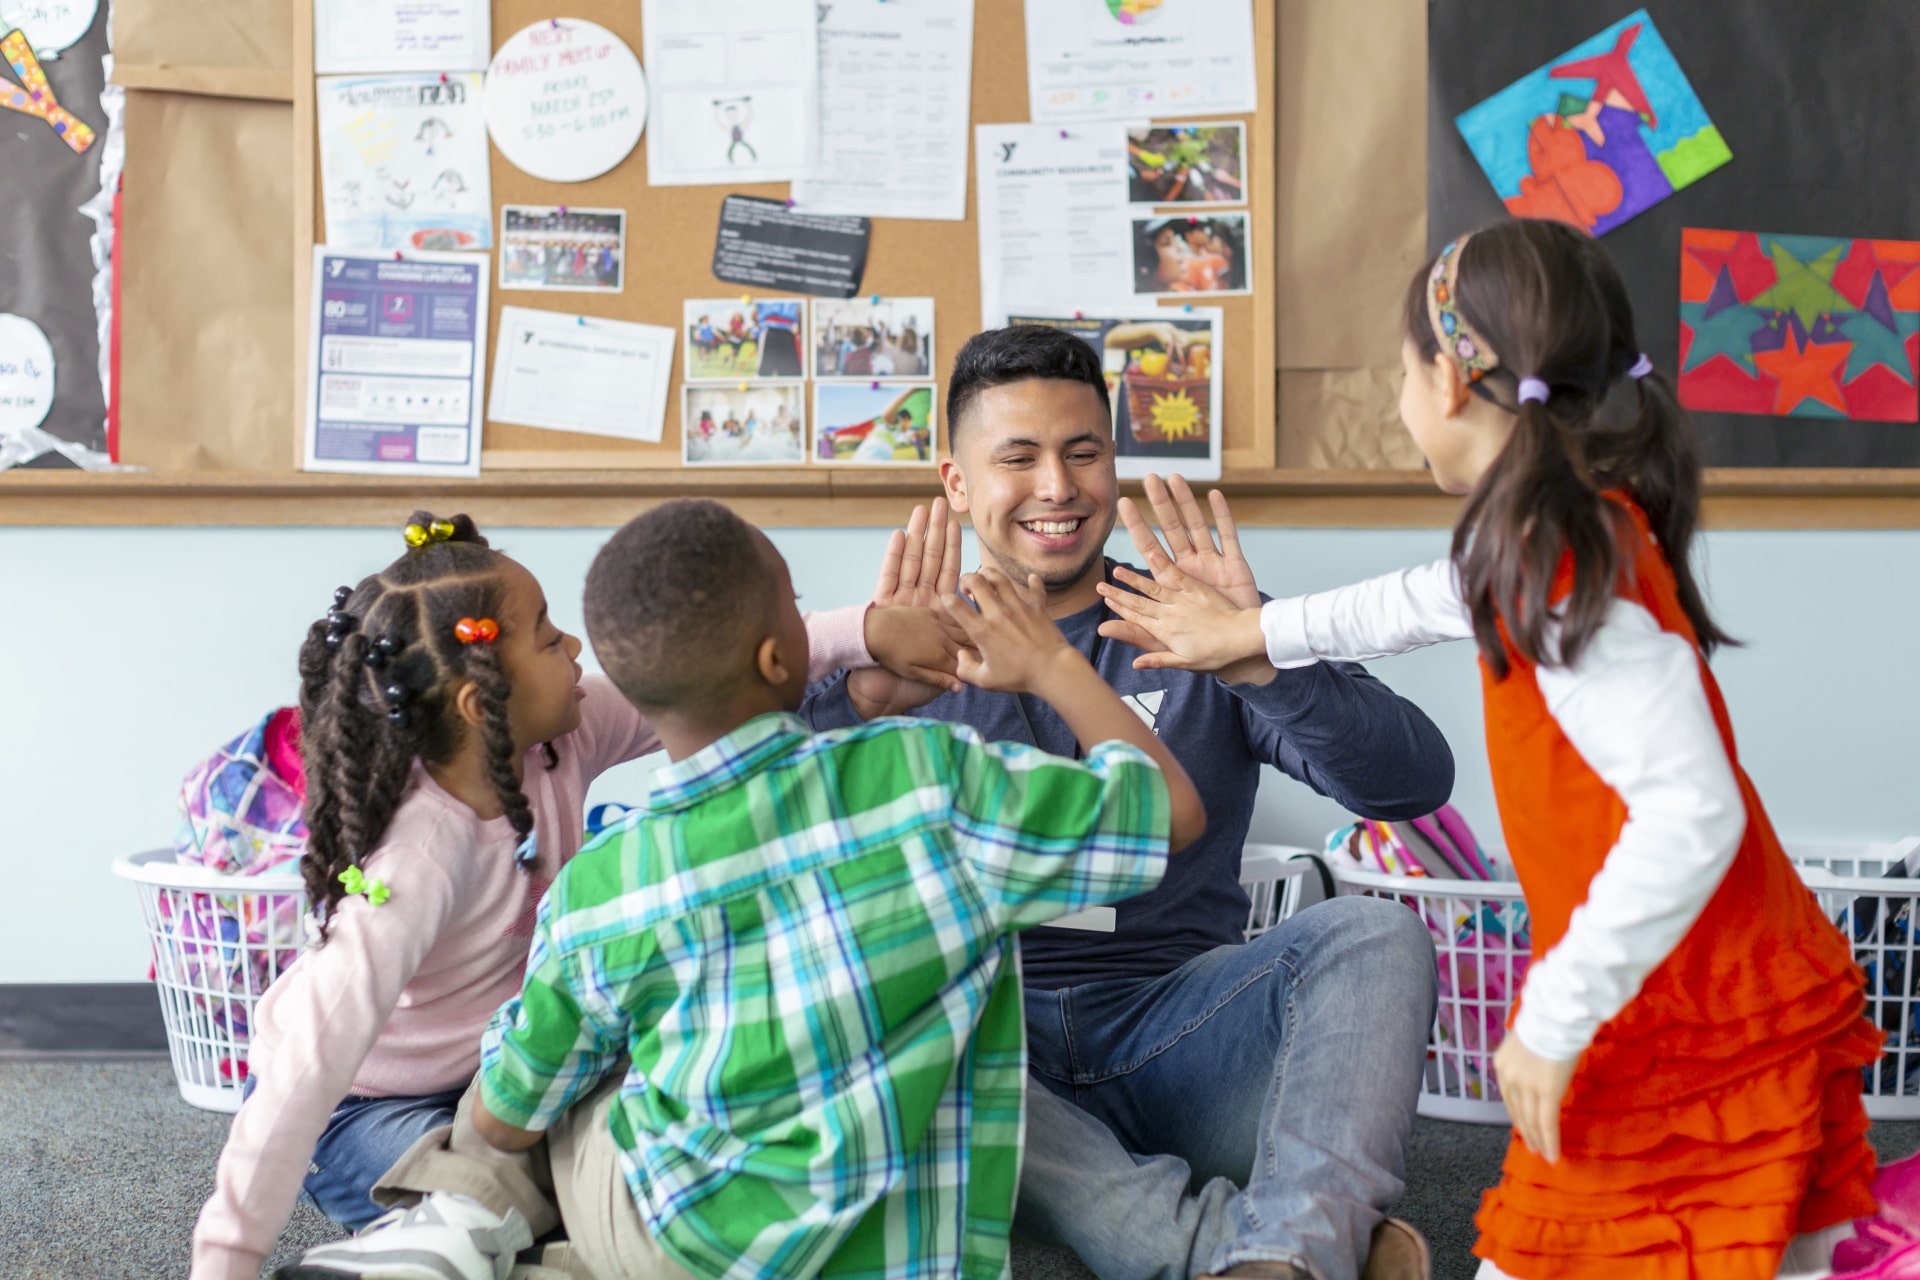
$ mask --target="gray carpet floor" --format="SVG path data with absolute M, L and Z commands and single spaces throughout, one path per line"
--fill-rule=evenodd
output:
M 135 1280 L 186 1275 L 192 1223 L 210 1188 L 229 1118 L 195 1109 L 179 1098 L 166 1060 L 0 1062 L 0 1171 L 0 1280 Z M 1504 1128 L 1421 1120 L 1415 1128 L 1408 1193 L 1396 1211 L 1424 1232 L 1434 1248 L 1436 1280 L 1467 1280 L 1474 1273 L 1472 1218 L 1482 1190 L 1496 1180 L 1506 1136 Z M 1091 1280 L 1091 1275 L 1069 1254 L 1016 1245 L 1015 1280 Z M 278 1265 L 339 1231 L 305 1207 L 298 1210 L 271 1265 Z M 1874 1138 L 1883 1158 L 1900 1158 L 1920 1147 L 1920 1122 L 1876 1125 Z

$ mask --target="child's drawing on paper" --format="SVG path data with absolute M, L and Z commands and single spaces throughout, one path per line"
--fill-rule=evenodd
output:
M 329 244 L 352 249 L 484 249 L 492 246 L 488 142 L 481 115 L 479 74 L 435 76 L 321 77 L 318 83 L 323 192 Z
M 736 153 L 742 149 L 746 152 L 750 162 L 758 163 L 758 154 L 745 137 L 745 130 L 752 123 L 753 115 L 751 95 L 717 100 L 713 103 L 716 119 L 721 127 L 729 132 L 729 143 L 726 154 L 727 164 L 736 164 Z
M 1554 218 L 1600 236 L 1731 160 L 1731 153 L 1647 13 L 1641 9 L 1456 118 L 1456 125 L 1509 211 L 1517 216 Z
M 1683 228 L 1680 269 L 1681 358 L 1678 387 L 1682 405 L 1703 411 L 1913 423 L 1920 411 L 1920 242 Z

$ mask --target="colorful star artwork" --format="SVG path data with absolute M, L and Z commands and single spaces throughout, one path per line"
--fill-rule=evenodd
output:
M 85 152 L 96 138 L 90 127 L 73 116 L 57 102 L 44 72 L 23 31 L 16 29 L 0 38 L 0 55 L 20 82 L 18 86 L 0 76 L 0 107 L 44 120 L 75 153 Z
M 1639 10 L 1457 117 L 1455 124 L 1511 214 L 1562 220 L 1598 237 L 1730 161 L 1732 155 L 1646 11 Z
M 1681 235 L 1679 399 L 1687 408 L 1705 411 L 1904 422 L 1920 421 L 1920 242 L 1857 239 L 1686 228 Z

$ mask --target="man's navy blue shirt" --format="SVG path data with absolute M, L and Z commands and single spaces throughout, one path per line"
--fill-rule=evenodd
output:
M 1250 902 L 1239 883 L 1241 859 L 1263 764 L 1270 764 L 1360 816 L 1393 821 L 1422 816 L 1446 804 L 1453 783 L 1454 761 L 1443 735 L 1424 713 L 1356 665 L 1327 663 L 1280 671 L 1267 686 L 1228 685 L 1211 676 L 1176 670 L 1134 670 L 1138 649 L 1098 635 L 1098 624 L 1114 616 L 1103 603 L 1057 621 L 1064 635 L 1151 726 L 1187 771 L 1205 803 L 1207 827 L 1203 838 L 1172 858 L 1160 887 L 1117 906 L 1114 932 L 1041 927 L 1024 935 L 1024 977 L 1033 988 L 1052 989 L 1108 979 L 1158 977 L 1216 946 L 1243 941 Z M 940 696 L 912 714 L 971 726 L 989 741 L 1024 742 L 1070 758 L 1082 754 L 1069 727 L 1041 698 L 968 688 Z M 841 672 L 811 689 L 800 713 L 819 731 L 859 724 Z

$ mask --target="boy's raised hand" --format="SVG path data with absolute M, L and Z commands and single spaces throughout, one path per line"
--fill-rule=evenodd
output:
M 983 689 L 1019 693 L 1040 693 L 1040 684 L 1065 661 L 1085 660 L 1071 647 L 1045 610 L 1045 590 L 1037 575 L 1031 575 L 1023 588 L 996 567 L 988 566 L 960 581 L 961 594 L 944 595 L 941 602 L 949 619 L 966 635 L 966 646 L 959 655 L 958 676 L 967 683 Z

